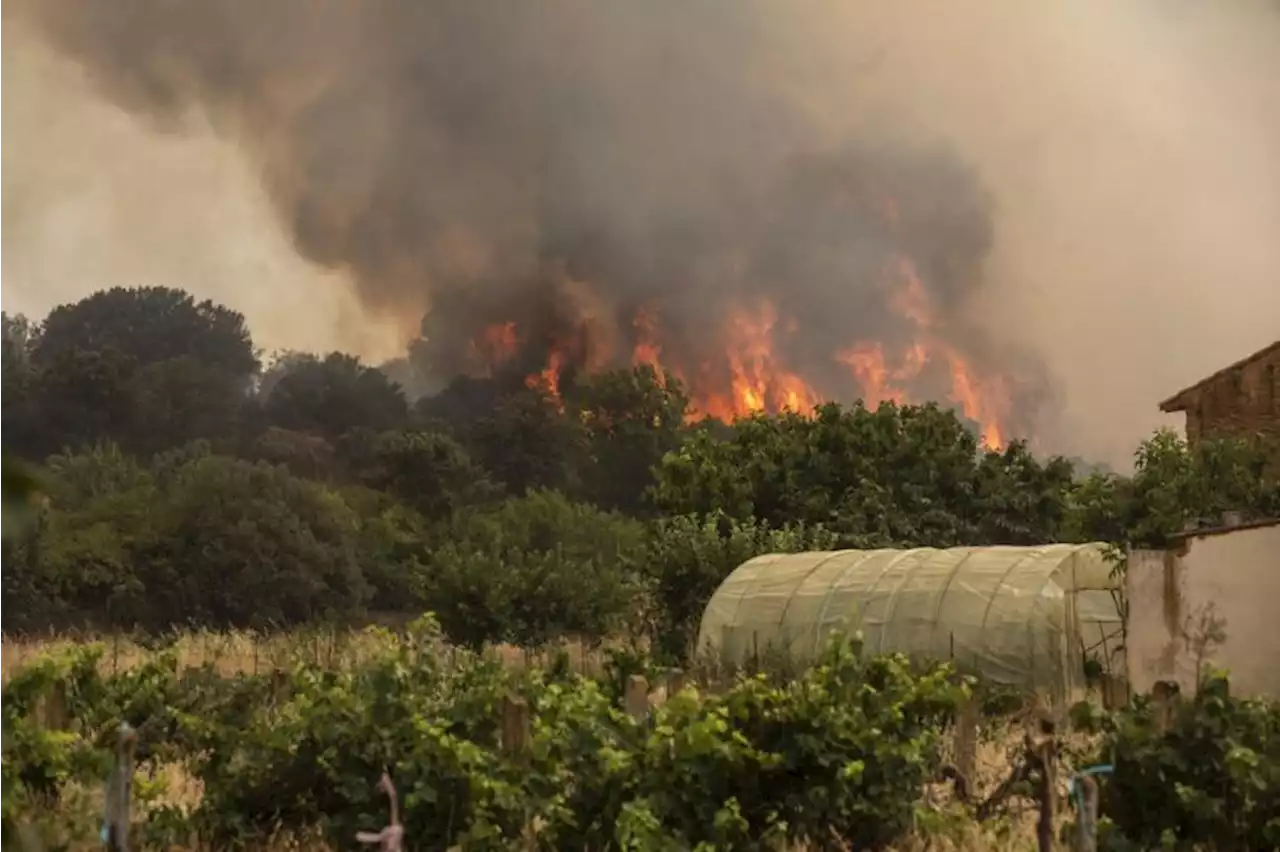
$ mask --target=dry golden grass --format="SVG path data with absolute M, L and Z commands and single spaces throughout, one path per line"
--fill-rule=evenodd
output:
M 380 638 L 375 631 L 317 631 L 268 636 L 247 632 L 192 632 L 180 636 L 174 645 L 180 665 L 195 667 L 211 664 L 221 673 L 262 672 L 304 661 L 331 668 L 354 667 L 377 651 Z M 897 847 L 895 852 L 1017 852 L 1036 849 L 1034 833 L 1035 809 L 1031 802 L 1013 802 L 1010 813 L 999 819 L 980 824 L 955 805 L 949 789 L 932 785 L 925 795 L 937 817 L 931 831 L 919 831 Z M 102 789 L 77 787 L 69 788 L 43 831 L 53 833 L 48 839 L 71 850 L 101 848 L 96 833 L 102 811 Z M 1022 747 L 1024 729 L 1014 722 L 988 720 L 979 741 L 973 783 L 975 799 L 980 800 L 1007 778 Z M 0 645 L 0 676 L 5 682 L 25 665 L 47 652 L 85 643 L 84 637 L 16 641 L 5 638 Z M 195 807 L 202 794 L 200 783 L 177 764 L 161 766 L 156 774 L 157 795 L 153 803 Z M 106 673 L 136 666 L 156 653 L 123 637 L 99 639 L 105 650 L 101 665 Z M 334 852 L 317 838 L 281 834 L 264 843 L 260 852 Z M 575 642 L 563 646 L 575 671 L 598 672 L 603 668 L 604 654 Z M 513 668 L 543 664 L 554 651 L 529 651 L 509 645 L 490 649 Z M 547 848 L 533 836 L 528 839 L 528 849 Z M 207 852 L 196 844 L 189 852 Z
M 251 631 L 193 631 L 181 634 L 172 645 L 181 667 L 199 667 L 209 664 L 222 674 L 257 673 L 288 667 L 301 662 L 332 669 L 344 669 L 357 666 L 380 650 L 381 637 L 376 629 L 356 630 L 317 629 L 283 634 L 262 634 Z M 98 637 L 67 637 L 27 639 L 3 638 L 0 643 L 0 677 L 5 681 L 29 662 L 47 653 L 92 642 L 99 644 L 105 651 L 100 665 L 105 673 L 127 670 L 154 656 L 156 651 L 139 644 L 125 635 Z M 606 658 L 603 649 L 574 641 L 566 641 L 555 647 L 531 650 L 509 645 L 498 645 L 487 649 L 513 668 L 545 664 L 558 650 L 566 653 L 574 672 L 597 673 L 603 669 Z

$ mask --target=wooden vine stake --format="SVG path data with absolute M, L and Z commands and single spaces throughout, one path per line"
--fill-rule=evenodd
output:
M 274 700 L 279 703 L 288 700 L 291 687 L 289 672 L 281 668 L 277 668 L 272 671 L 271 682 L 272 680 L 272 692 Z
M 126 722 L 119 726 L 115 764 L 109 777 L 105 798 L 106 811 L 101 837 L 108 852 L 130 852 L 129 835 L 131 819 L 131 796 L 137 734 Z
M 644 675 L 634 674 L 627 678 L 624 695 L 624 706 L 625 712 L 637 721 L 643 721 L 647 718 L 649 710 L 648 699 L 648 685 Z
M 1086 775 L 1079 779 L 1079 794 L 1081 798 L 1081 803 L 1076 826 L 1076 844 L 1077 852 L 1097 852 L 1097 825 L 1099 801 L 1099 792 L 1097 782 L 1092 776 Z
M 1155 710 L 1155 723 L 1158 731 L 1163 735 L 1171 727 L 1177 703 L 1179 690 L 1176 684 L 1168 681 L 1159 681 L 1154 684 L 1152 691 L 1152 697 Z
M 1028 744 L 1028 759 L 1040 769 L 1040 783 L 1038 792 L 1039 804 L 1039 814 L 1036 827 L 1036 833 L 1039 852 L 1053 852 L 1054 844 L 1054 828 L 1057 806 L 1057 767 L 1056 726 L 1047 716 L 1041 719 L 1039 736 L 1030 737 Z
M 980 712 L 979 703 L 975 697 L 969 696 L 960 700 L 956 709 L 954 741 L 956 769 L 965 780 L 967 787 L 973 778 L 976 770 L 976 761 L 977 741 Z
M 67 683 L 60 679 L 49 685 L 47 689 L 40 697 L 37 707 L 36 717 L 44 728 L 48 730 L 67 730 L 69 726 L 69 720 L 67 690 Z
M 520 754 L 528 750 L 531 724 L 528 704 L 524 699 L 507 695 L 503 698 L 502 713 L 501 742 L 503 750 L 510 754 Z
M 668 675 L 667 686 L 667 699 L 669 700 L 684 690 L 686 683 L 686 676 L 682 669 L 676 668 L 672 668 Z

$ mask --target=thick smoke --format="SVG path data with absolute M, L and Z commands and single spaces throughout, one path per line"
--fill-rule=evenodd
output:
M 658 314 L 665 354 L 695 365 L 710 357 L 729 306 L 766 294 L 799 329 L 781 341 L 788 365 L 837 397 L 856 394 L 831 353 L 861 339 L 906 347 L 914 330 L 895 301 L 893 258 L 911 257 L 948 341 L 981 371 L 1048 386 L 1039 356 L 1087 415 L 1073 422 L 1052 412 L 1033 427 L 1063 448 L 1119 458 L 1161 396 L 1267 335 L 1255 309 L 1211 315 L 1215 346 L 1198 358 L 1160 337 L 1146 298 L 1193 325 L 1223 275 L 1257 297 L 1280 270 L 1280 255 L 1264 237 L 1280 222 L 1277 109 L 1276 17 L 1259 2 L 1214 12 L 1179 3 L 1137 2 L 1119 11 L 1096 4 L 933 4 L 643 3 L 287 0 L 271 3 L 29 0 L 4 7 L 88 71 L 102 95 L 165 130 L 186 131 L 197 115 L 247 153 L 300 255 L 349 275 L 366 309 L 399 319 L 425 316 L 414 360 L 436 383 L 474 367 L 469 344 L 492 322 L 514 319 L 543 348 L 588 329 L 589 349 L 624 358 L 637 309 Z M 1023 427 L 1032 428 L 1037 396 L 1021 391 L 1014 403 Z M 1113 393 L 1096 387 L 1112 365 L 1126 378 Z M 1217 152 L 1198 161 L 1183 155 L 1199 143 Z M 1201 233 L 1219 245 L 1192 246 Z
M 306 258 L 350 270 L 365 304 L 389 313 L 426 315 L 416 355 L 428 374 L 442 380 L 469 369 L 469 344 L 490 324 L 513 318 L 544 349 L 588 323 L 596 338 L 586 348 L 622 359 L 638 310 L 658 316 L 665 352 L 685 363 L 708 361 L 728 309 L 767 296 L 800 331 L 789 337 L 788 366 L 837 387 L 833 353 L 863 338 L 910 345 L 910 331 L 890 308 L 892 258 L 910 255 L 941 307 L 950 309 L 981 284 L 979 267 L 992 239 L 988 205 L 975 175 L 944 153 L 903 149 L 879 139 L 829 147 L 783 89 L 771 1 L 724 6 L 578 3 L 373 2 L 181 3 L 129 0 L 115 3 L 40 2 L 30 10 L 57 47 L 86 64 L 111 99 L 171 127 L 197 107 L 253 155 L 273 203 Z M 858 393 L 845 373 L 843 396 Z

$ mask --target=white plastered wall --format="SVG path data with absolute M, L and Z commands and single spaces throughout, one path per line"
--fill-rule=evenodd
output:
M 1126 587 L 1129 605 L 1126 663 L 1134 692 L 1148 693 L 1157 680 L 1175 680 L 1185 693 L 1195 688 L 1197 663 L 1197 637 L 1206 635 L 1206 625 L 1217 620 L 1226 639 L 1208 650 L 1202 661 L 1230 670 L 1232 694 L 1280 698 L 1280 523 L 1189 535 L 1176 550 L 1133 550 L 1129 556 Z

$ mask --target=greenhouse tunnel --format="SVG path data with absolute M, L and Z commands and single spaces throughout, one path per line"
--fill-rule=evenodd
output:
M 724 580 L 705 608 L 698 639 L 698 652 L 728 665 L 742 666 L 775 654 L 800 665 L 814 660 L 824 649 L 833 633 L 861 633 L 866 654 L 901 652 L 920 660 L 950 660 L 960 669 L 999 683 L 1032 689 L 1062 700 L 1075 700 L 1086 688 L 1085 659 L 1094 658 L 1113 674 L 1123 657 L 1121 646 L 1120 580 L 1114 576 L 1106 544 L 854 550 L 761 555 L 741 565 Z

